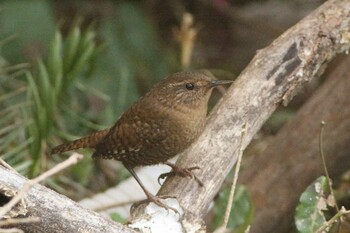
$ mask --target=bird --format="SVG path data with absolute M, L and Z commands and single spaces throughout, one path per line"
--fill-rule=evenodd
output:
M 185 71 L 172 74 L 167 77 L 155 85 L 143 96 L 129 107 L 120 117 L 112 127 L 102 130 L 96 132 L 74 141 L 62 144 L 55 147 L 51 150 L 51 154 L 57 154 L 82 148 L 89 148 L 94 150 L 92 158 L 113 159 L 120 161 L 135 179 L 143 190 L 147 198 L 146 201 L 152 202 L 169 210 L 169 207 L 161 202 L 160 198 L 150 193 L 144 185 L 134 170 L 137 166 L 143 166 L 159 164 L 165 164 L 171 167 L 173 171 L 159 176 L 162 178 L 173 175 L 178 175 L 195 177 L 191 171 L 199 167 L 183 168 L 179 167 L 172 163 L 168 162 L 168 160 L 187 149 L 199 136 L 202 132 L 205 126 L 208 109 L 208 102 L 213 89 L 218 86 L 232 83 L 232 80 L 216 80 L 210 73 L 199 71 Z M 196 180 L 202 185 L 198 178 Z

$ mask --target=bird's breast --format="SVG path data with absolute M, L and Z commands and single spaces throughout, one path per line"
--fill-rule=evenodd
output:
M 203 130 L 205 125 L 206 119 L 206 109 L 201 112 L 199 111 L 177 112 L 172 112 L 170 116 L 169 123 L 172 127 L 168 127 L 169 132 L 168 137 L 164 140 L 165 144 L 171 145 L 174 152 L 174 156 L 179 153 L 180 153 L 189 147 L 199 136 Z
M 129 112 L 120 119 L 128 122 L 128 127 L 124 126 L 120 126 L 118 130 L 124 134 L 117 137 L 121 146 L 129 144 L 125 150 L 128 155 L 121 161 L 125 163 L 129 163 L 133 165 L 150 165 L 164 162 L 185 150 L 196 140 L 201 133 L 205 125 L 206 117 L 206 108 L 201 111 L 189 109 L 181 111 L 177 111 L 173 109 L 156 108 L 154 105 L 153 108 L 149 107 L 147 112 L 142 112 L 138 109 L 134 112 Z M 128 134 L 122 132 L 122 127 L 128 132 Z M 137 150 L 130 151 L 129 147 L 133 149 L 137 147 Z

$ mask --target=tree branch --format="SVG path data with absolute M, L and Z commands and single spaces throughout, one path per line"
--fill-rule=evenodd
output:
M 24 197 L 24 201 L 27 214 L 26 216 L 33 217 L 39 217 L 41 222 L 28 223 L 15 227 L 22 229 L 26 232 L 107 232 L 127 232 L 136 232 L 129 228 L 120 224 L 114 222 L 94 212 L 85 209 L 73 201 L 41 185 L 35 184 Z M 0 167 L 0 197 L 4 197 L 4 193 L 11 191 L 14 193 L 18 192 L 28 180 L 20 175 L 1 166 Z

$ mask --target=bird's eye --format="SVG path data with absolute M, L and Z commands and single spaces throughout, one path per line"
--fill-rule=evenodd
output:
M 185 89 L 192 90 L 194 89 L 194 84 L 192 83 L 186 83 L 185 87 L 187 88 Z

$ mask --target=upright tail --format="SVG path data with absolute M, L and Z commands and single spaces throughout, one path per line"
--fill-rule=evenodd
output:
M 107 129 L 99 131 L 98 131 L 87 136 L 68 143 L 62 144 L 55 147 L 51 150 L 51 154 L 57 154 L 62 153 L 68 151 L 75 150 L 81 148 L 95 148 L 96 145 L 107 135 L 110 130 L 111 129 Z

